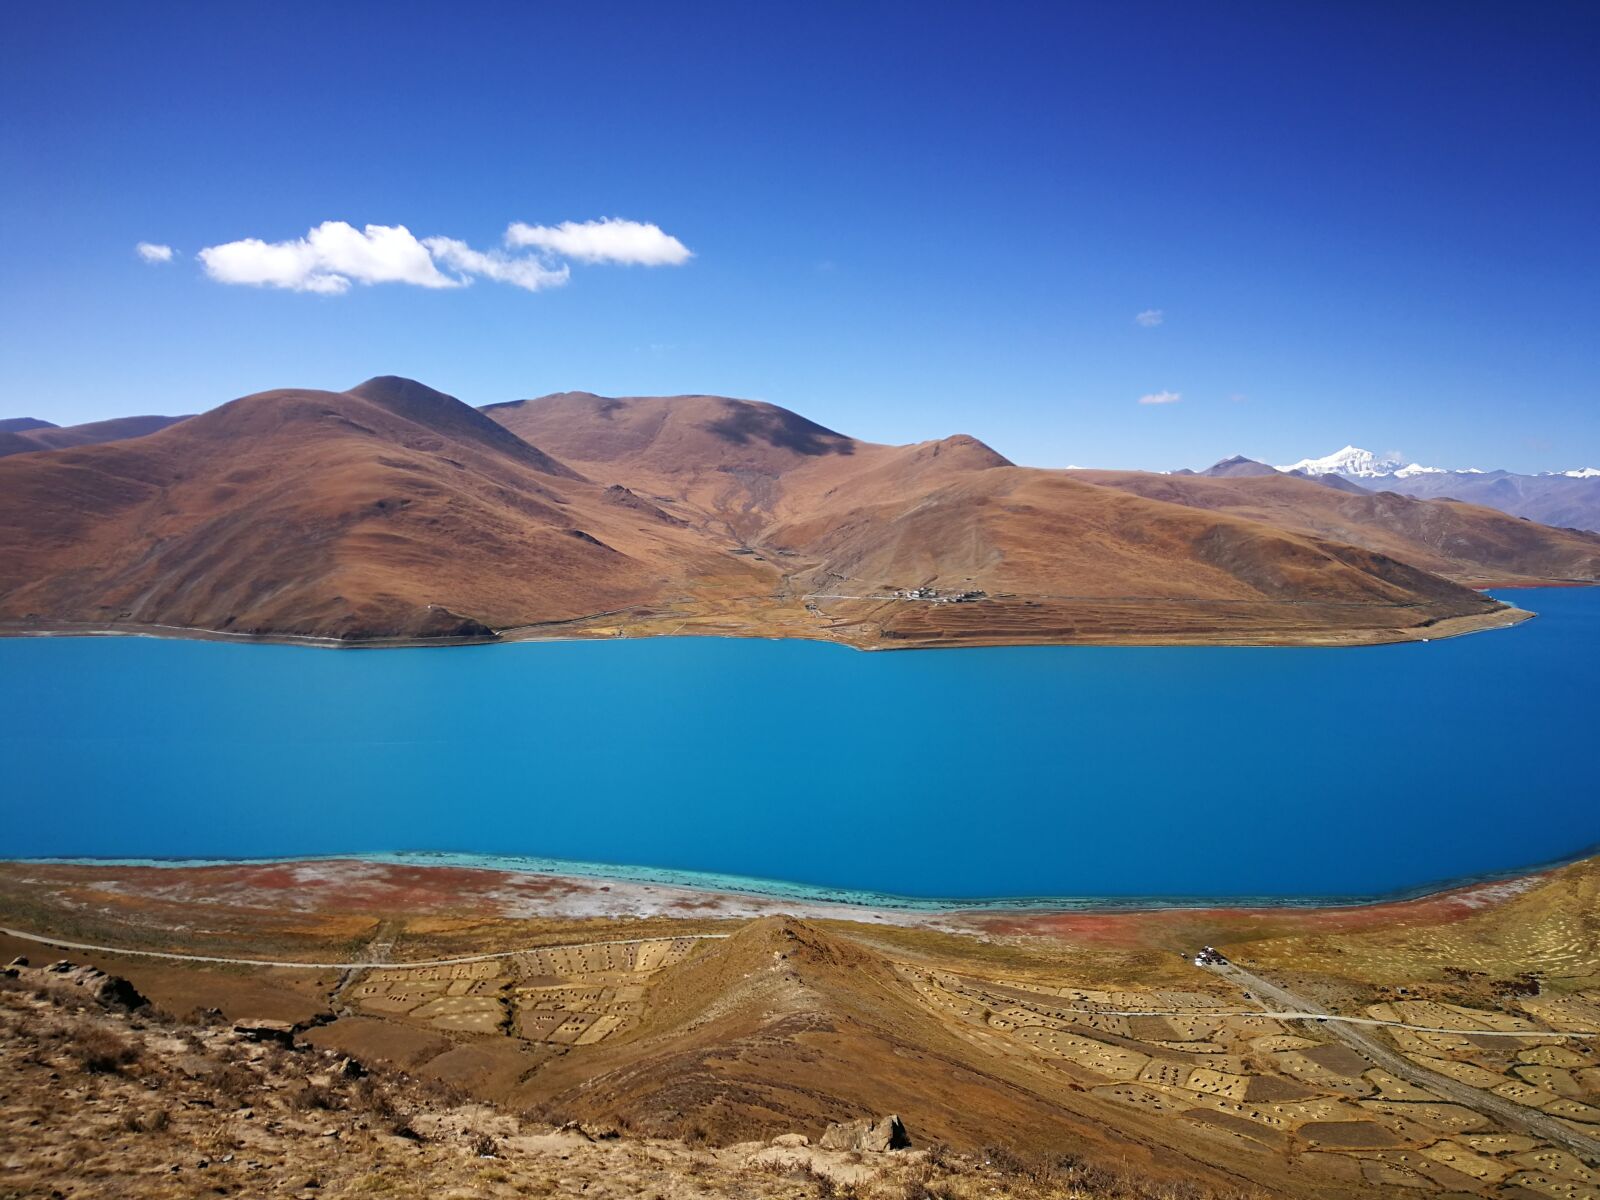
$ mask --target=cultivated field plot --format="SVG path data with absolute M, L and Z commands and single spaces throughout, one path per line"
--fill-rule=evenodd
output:
M 656 972 L 682 961 L 698 943 L 694 938 L 665 938 L 536 949 L 499 960 L 423 968 L 398 967 L 369 970 L 345 992 L 350 1004 L 365 1015 L 402 1018 L 441 1032 L 509 1035 L 526 1041 L 561 1046 L 593 1044 L 635 1021 L 643 1011 L 645 984 Z
M 1600 1171 L 1565 1150 L 1536 1138 L 1499 1132 L 1491 1118 L 1385 1072 L 1345 1045 L 1328 1041 L 1315 1022 L 1279 1020 L 1230 1008 L 1212 994 L 1173 991 L 1115 992 L 1057 988 L 905 967 L 901 971 L 930 1009 L 974 1039 L 1031 1050 L 1045 1071 L 1059 1072 L 1089 1094 L 1136 1111 L 1181 1118 L 1200 1136 L 1245 1152 L 1295 1157 L 1350 1185 L 1489 1196 L 1588 1197 L 1600 1192 Z M 1520 1013 L 1419 1001 L 1372 1005 L 1367 1014 L 1375 1019 L 1466 1030 L 1528 1031 L 1525 1038 L 1388 1030 L 1403 1053 L 1424 1067 L 1560 1119 L 1578 1130 L 1600 1134 L 1600 1055 L 1592 1041 L 1552 1038 L 1547 1031 L 1600 1029 L 1600 991 L 1556 998 L 1524 997 Z
M 1427 626 L 1431 614 L 1405 605 L 1193 599 L 1070 598 L 1005 596 L 964 603 L 939 603 L 899 600 L 818 600 L 817 613 L 831 621 L 830 630 L 847 640 L 894 645 L 971 645 L 1061 642 L 1070 643 L 1118 642 L 1123 644 L 1215 641 L 1270 644 L 1285 640 L 1308 642 L 1370 639 L 1376 630 L 1395 637 L 1397 631 Z

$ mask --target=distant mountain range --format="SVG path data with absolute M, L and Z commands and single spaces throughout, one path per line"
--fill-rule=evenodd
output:
M 864 647 L 1039 642 L 1355 643 L 1427 636 L 1507 619 L 1474 585 L 1600 579 L 1600 537 L 1517 520 L 1489 508 L 1371 493 L 1335 475 L 1318 480 L 1235 459 L 1213 470 L 1228 479 L 1022 468 L 966 434 L 901 447 L 863 442 L 771 404 L 716 396 L 608 397 L 577 391 L 474 408 L 412 380 L 383 376 L 342 392 L 289 389 L 246 396 L 189 419 L 159 418 L 156 432 L 18 453 L 0 461 L 0 623 L 14 630 L 126 627 L 361 641 L 703 633 L 819 637 Z M 23 438 L 70 434 L 27 421 L 4 433 Z
M 1355 478 L 1391 478 L 1402 479 L 1425 475 L 1466 475 L 1511 474 L 1507 472 L 1487 472 L 1478 468 L 1445 468 L 1405 462 L 1402 456 L 1395 454 L 1380 455 L 1348 444 L 1344 449 L 1322 458 L 1308 459 L 1274 468 L 1280 472 L 1313 475 L 1337 474 Z M 1562 471 L 1539 472 L 1536 477 L 1600 478 L 1600 467 L 1583 467 Z
M 42 450 L 52 450 L 121 440 L 153 433 L 185 419 L 185 416 L 158 416 L 153 415 L 118 418 L 67 427 L 61 427 L 36 418 L 14 418 L 0 420 L 0 457 Z
M 1395 454 L 1382 455 L 1351 445 L 1322 458 L 1307 458 L 1291 464 L 1273 466 L 1238 455 L 1199 472 L 1183 471 L 1173 473 L 1218 477 L 1285 474 L 1310 478 L 1337 488 L 1392 492 L 1423 499 L 1450 499 L 1489 507 L 1550 526 L 1600 531 L 1600 467 L 1581 467 L 1563 471 L 1526 474 L 1475 468 L 1443 468 L 1407 461 Z

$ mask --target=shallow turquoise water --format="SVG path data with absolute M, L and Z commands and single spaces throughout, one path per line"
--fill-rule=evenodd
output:
M 1502 592 L 1542 616 L 1518 628 L 1426 644 L 1342 650 L 1052 647 L 868 654 L 807 642 L 671 639 L 356 652 L 127 638 L 0 639 L 0 856 L 262 857 L 418 850 L 535 856 L 740 875 L 913 896 L 1360 896 L 1542 863 L 1600 843 L 1594 738 L 1600 645 L 1600 589 Z

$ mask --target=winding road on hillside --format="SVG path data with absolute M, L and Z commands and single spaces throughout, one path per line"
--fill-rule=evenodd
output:
M 1203 965 L 1239 989 L 1258 1006 L 1249 1013 L 1274 1019 L 1318 1022 L 1334 1038 L 1396 1077 L 1512 1128 L 1563 1147 L 1590 1163 L 1600 1164 L 1600 1140 L 1550 1115 L 1427 1069 L 1370 1037 L 1362 1027 L 1393 1027 L 1415 1031 L 1477 1036 L 1589 1039 L 1600 1035 L 1593 1031 L 1457 1029 L 1342 1016 L 1230 962 Z M 83 943 L 0 926 L 0 933 L 22 940 L 58 948 L 172 961 L 269 968 L 341 970 L 341 987 L 356 972 L 373 969 L 401 970 L 448 966 L 510 958 L 538 949 L 563 949 L 682 940 L 722 940 L 734 935 L 700 933 L 537 945 L 511 950 L 414 961 L 389 960 L 393 940 L 381 936 L 373 949 L 374 961 L 314 962 L 197 955 Z M 1102 1015 L 1171 1015 L 1175 1010 L 1094 1010 Z M 1197 1015 L 1218 1015 L 1217 1010 L 1196 1010 Z
M 1359 1028 L 1359 1024 L 1400 1024 L 1340 1018 L 1315 1003 L 1230 962 L 1204 964 L 1206 968 L 1240 988 L 1264 1010 L 1263 1015 L 1276 1017 L 1268 1003 L 1310 1014 L 1323 1021 L 1329 1035 L 1396 1077 L 1495 1120 L 1504 1126 L 1562 1146 L 1591 1164 L 1600 1164 L 1600 1138 L 1579 1132 L 1558 1118 L 1422 1067 L 1405 1056 L 1381 1044 Z M 1543 1038 L 1556 1036 L 1549 1030 L 1527 1030 L 1520 1035 Z M 1478 1036 L 1489 1031 L 1454 1029 L 1441 1032 Z
M 270 968 L 333 970 L 354 972 L 377 969 L 397 970 L 420 969 L 507 959 L 536 950 L 567 949 L 684 940 L 723 940 L 735 935 L 725 933 L 696 933 L 578 942 L 543 943 L 510 950 L 427 960 L 393 960 L 388 957 L 394 940 L 377 940 L 369 950 L 375 956 L 369 961 L 350 961 L 335 963 L 196 955 L 82 943 L 0 926 L 0 933 L 23 940 L 59 948 L 174 961 Z M 1275 990 L 1285 1006 L 1284 1010 L 1198 1008 L 1192 1009 L 1170 1008 L 1123 1009 L 1061 1006 L 1061 1011 L 1104 1016 L 1266 1016 L 1280 1020 L 1402 1028 L 1415 1032 L 1502 1037 L 1530 1037 L 1584 1040 L 1600 1037 L 1600 1031 L 1508 1030 L 1440 1027 L 1334 1014 L 1263 981 L 1256 981 L 1256 995 Z M 1245 977 L 1248 973 L 1230 963 L 1228 968 Z

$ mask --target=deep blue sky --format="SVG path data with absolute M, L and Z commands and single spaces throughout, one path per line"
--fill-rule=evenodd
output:
M 1028 464 L 1175 467 L 1242 452 L 1280 462 L 1356 443 L 1433 463 L 1536 470 L 1600 463 L 1600 5 L 1552 3 L 1113 4 L 331 5 L 10 4 L 0 40 L 0 409 L 66 423 L 134 412 L 195 410 L 271 386 L 347 387 L 374 373 L 404 373 L 478 404 L 569 388 L 618 394 L 705 391 L 769 399 L 860 437 L 903 442 L 965 430 Z M 461 290 L 358 284 L 339 296 L 222 284 L 207 277 L 194 252 L 236 238 L 294 239 L 325 220 L 396 225 L 493 249 L 511 221 L 548 224 L 612 216 L 657 224 L 696 255 L 676 268 L 574 264 L 567 286 L 531 293 L 483 279 Z M 175 246 L 174 262 L 149 266 L 133 252 L 140 240 Z

